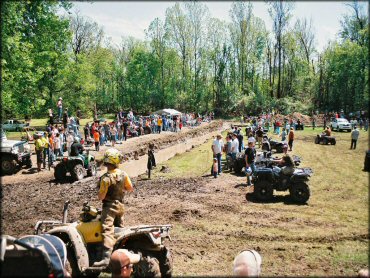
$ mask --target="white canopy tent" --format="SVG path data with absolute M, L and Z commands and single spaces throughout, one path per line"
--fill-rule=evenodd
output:
M 163 115 L 164 114 L 170 116 L 181 116 L 182 113 L 174 109 L 160 109 L 162 110 L 155 111 L 153 114 Z

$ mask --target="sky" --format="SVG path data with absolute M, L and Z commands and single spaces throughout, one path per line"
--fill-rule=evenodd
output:
M 88 17 L 102 26 L 107 37 L 110 37 L 113 43 L 119 45 L 123 36 L 130 36 L 144 40 L 145 38 L 145 31 L 149 26 L 150 22 L 157 17 L 164 21 L 166 9 L 174 5 L 175 1 L 100 1 L 96 2 L 73 2 L 74 6 L 72 10 L 79 10 L 81 15 Z M 304 1 L 299 1 L 294 3 L 294 8 L 292 13 L 293 17 L 290 24 L 293 24 L 297 18 L 303 18 L 312 19 L 314 29 L 316 38 L 317 50 L 320 51 L 325 47 L 330 40 L 335 40 L 340 29 L 340 21 L 343 15 L 350 12 L 349 8 L 344 4 L 349 2 L 332 2 L 316 1 L 312 2 Z M 232 1 L 205 1 L 204 3 L 208 6 L 211 16 L 230 22 L 230 17 L 229 13 Z M 272 22 L 268 13 L 267 5 L 262 1 L 252 2 L 254 7 L 253 11 L 254 15 L 263 19 L 268 30 L 272 30 Z

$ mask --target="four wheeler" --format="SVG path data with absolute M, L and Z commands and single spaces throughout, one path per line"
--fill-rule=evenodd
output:
M 268 201 L 272 199 L 273 195 L 273 190 L 282 191 L 289 190 L 291 199 L 297 203 L 306 203 L 310 196 L 310 190 L 308 186 L 307 182 L 309 178 L 313 172 L 310 168 L 300 168 L 296 169 L 292 175 L 287 175 L 283 174 L 281 167 L 276 167 L 258 168 L 254 175 L 254 194 L 256 198 L 261 201 Z
M 71 223 L 67 223 L 67 219 L 69 200 L 64 205 L 62 221 L 56 221 L 50 220 L 42 221 L 38 221 L 35 227 L 35 234 L 45 233 L 59 237 L 67 245 L 67 261 L 66 268 L 72 277 L 83 276 L 97 276 L 104 271 L 108 271 L 107 267 L 93 267 L 94 262 L 101 261 L 102 247 L 102 224 L 100 220 L 101 215 L 101 211 L 97 209 L 85 202 L 83 206 L 79 221 Z M 168 249 L 163 243 L 166 238 L 171 239 L 169 233 L 172 225 L 140 225 L 126 228 L 114 227 L 116 242 L 112 251 L 119 249 L 126 249 L 134 253 L 141 255 L 141 260 L 133 266 L 133 277 L 155 277 L 159 276 L 170 277 L 172 274 L 172 257 Z
M 327 136 L 322 134 L 318 134 L 315 139 L 315 144 L 321 144 L 328 145 L 330 143 L 331 145 L 335 145 L 336 144 L 336 140 L 334 136 Z
M 79 156 L 75 156 L 63 157 L 60 161 L 56 166 L 54 172 L 54 176 L 56 180 L 64 180 L 68 172 L 69 172 L 73 180 L 75 181 L 83 179 L 86 176 L 95 176 L 97 172 L 97 165 L 94 156 L 90 155 L 88 150 L 87 153 Z
M 236 155 L 236 159 L 233 163 L 234 172 L 237 174 L 241 174 L 243 169 L 244 168 L 246 163 L 245 160 L 245 152 L 241 152 Z M 262 167 L 272 167 L 273 163 L 274 163 L 274 159 L 268 156 L 264 158 L 263 154 L 257 154 L 257 155 L 255 159 L 255 164 L 257 168 Z M 299 166 L 301 162 L 301 158 L 293 154 L 292 158 L 294 162 L 295 166 Z
M 270 143 L 271 149 L 275 149 L 276 151 L 276 153 L 283 153 L 284 142 L 275 140 L 273 140 L 270 138 L 269 137 L 269 141 Z

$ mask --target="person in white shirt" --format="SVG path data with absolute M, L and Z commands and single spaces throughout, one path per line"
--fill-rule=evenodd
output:
M 232 147 L 231 151 L 232 159 L 235 160 L 236 158 L 236 154 L 238 153 L 239 147 L 239 142 L 237 138 L 237 134 L 233 133 L 232 136 L 232 144 L 231 149 Z
M 221 162 L 222 153 L 224 145 L 222 139 L 222 135 L 220 134 L 218 134 L 213 142 L 212 147 L 211 146 L 213 153 L 213 157 L 216 158 L 217 158 L 218 168 L 218 174 L 222 173 Z

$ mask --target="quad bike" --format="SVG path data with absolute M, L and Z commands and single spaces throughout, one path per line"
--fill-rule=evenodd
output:
M 35 226 L 35 234 L 49 234 L 60 238 L 67 245 L 67 259 L 66 268 L 72 277 L 81 276 L 97 276 L 102 272 L 110 271 L 107 267 L 94 267 L 93 263 L 102 260 L 102 224 L 100 220 L 101 215 L 101 211 L 85 202 L 83 206 L 79 221 L 67 224 L 68 206 L 70 201 L 66 201 L 64 205 L 62 221 L 56 221 L 50 220 L 42 221 L 38 221 Z M 163 241 L 167 238 L 171 240 L 169 233 L 172 225 L 140 225 L 126 228 L 114 227 L 116 242 L 112 251 L 119 249 L 126 249 L 141 256 L 141 260 L 133 266 L 133 277 L 155 277 L 159 276 L 168 277 L 172 277 L 172 256 L 168 249 L 164 246 Z
M 328 145 L 330 143 L 331 145 L 335 145 L 336 144 L 336 140 L 334 136 L 327 136 L 322 134 L 318 134 L 315 139 L 315 144 L 323 144 Z
M 255 159 L 255 164 L 257 168 L 265 167 L 271 167 L 274 163 L 274 159 L 270 157 L 272 156 L 270 152 L 265 153 L 265 152 L 262 154 L 258 154 Z M 236 155 L 236 159 L 233 164 L 234 166 L 234 172 L 237 174 L 242 174 L 242 171 L 245 166 L 246 162 L 245 161 L 245 156 L 244 152 L 241 152 Z M 292 158 L 295 165 L 295 166 L 299 166 L 301 162 L 301 158 L 293 154 Z
M 276 151 L 276 153 L 283 153 L 283 149 L 284 143 L 280 141 L 274 140 L 273 141 L 270 137 L 269 139 L 269 143 L 270 142 L 271 149 L 275 149 Z
M 95 161 L 95 157 L 89 154 L 88 150 L 86 153 L 79 156 L 75 156 L 63 157 L 59 163 L 55 166 L 54 176 L 56 180 L 64 180 L 68 172 L 70 173 L 73 180 L 75 181 L 83 179 L 86 176 L 95 176 L 97 172 L 97 166 Z
M 310 177 L 313 172 L 310 168 L 300 168 L 296 169 L 292 175 L 286 175 L 282 173 L 282 169 L 279 167 L 274 166 L 274 167 L 257 168 L 257 170 L 254 175 L 254 194 L 257 199 L 261 201 L 268 201 L 272 199 L 274 190 L 280 191 L 284 191 L 289 190 L 291 199 L 297 203 L 306 203 L 310 196 L 310 190 L 307 183 Z

